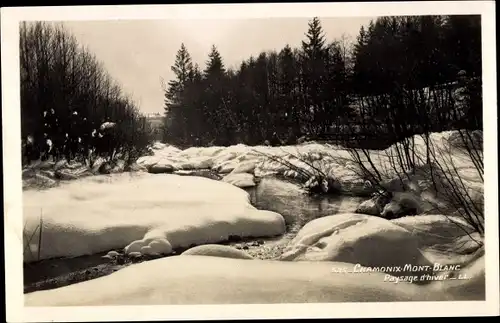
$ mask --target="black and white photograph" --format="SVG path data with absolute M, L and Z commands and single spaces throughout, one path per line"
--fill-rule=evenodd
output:
M 2 98 L 7 300 L 11 296 L 10 316 L 12 321 L 104 320 L 103 311 L 119 306 L 105 318 L 127 320 L 136 306 L 158 308 L 156 319 L 204 317 L 194 313 L 199 305 L 218 306 L 207 318 L 242 317 L 348 317 L 433 316 L 427 305 L 444 315 L 498 315 L 498 255 L 496 55 L 494 1 L 426 2 L 417 3 L 202 4 L 190 5 L 2 8 Z M 134 319 L 149 319 L 145 311 Z

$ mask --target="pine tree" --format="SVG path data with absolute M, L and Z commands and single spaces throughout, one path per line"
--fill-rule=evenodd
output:
M 182 101 L 181 99 L 182 93 L 188 81 L 192 78 L 193 72 L 193 66 L 191 57 L 184 44 L 182 42 L 180 50 L 178 50 L 174 64 L 171 68 L 174 73 L 177 78 L 168 82 L 169 87 L 165 94 L 166 102 L 166 110 L 168 111 L 169 106 L 174 105 L 178 105 Z
M 298 76 L 297 61 L 290 46 L 288 44 L 279 52 L 279 81 L 278 102 L 282 102 L 283 106 L 282 112 L 284 117 L 284 123 L 288 129 L 288 140 L 292 142 L 300 136 L 300 112 L 298 108 L 297 87 Z
M 352 79 L 352 83 L 354 91 L 359 94 L 363 92 L 365 85 L 366 80 L 364 76 L 366 69 L 366 50 L 368 39 L 367 33 L 365 30 L 364 26 L 361 26 L 359 33 L 357 37 L 353 52 L 354 65 Z
M 210 77 L 221 77 L 225 72 L 225 68 L 223 63 L 222 58 L 216 46 L 212 44 L 211 50 L 208 56 L 208 60 L 206 63 L 206 67 L 204 71 L 204 73 L 207 78 Z
M 306 57 L 310 60 L 319 60 L 323 58 L 325 47 L 325 40 L 323 32 L 319 18 L 315 17 L 308 23 L 309 28 L 306 34 L 307 40 L 302 42 L 302 49 Z
M 325 106 L 321 99 L 322 94 L 325 89 L 326 80 L 325 69 L 325 63 L 326 53 L 325 40 L 319 18 L 315 17 L 308 23 L 309 28 L 306 36 L 306 40 L 302 42 L 302 52 L 303 84 L 304 98 L 303 102 L 305 111 L 309 110 L 310 117 L 309 122 L 309 132 L 318 132 L 316 125 L 323 119 L 325 112 Z
M 325 89 L 322 93 L 321 98 L 325 105 L 324 115 L 322 116 L 323 124 L 323 131 L 328 131 L 328 127 L 334 124 L 338 126 L 344 121 L 348 112 L 347 108 L 349 104 L 348 97 L 348 77 L 346 68 L 346 64 L 340 42 L 334 42 L 329 45 L 325 61 L 325 70 L 326 74 Z
M 171 68 L 174 73 L 176 78 L 168 82 L 168 87 L 165 91 L 165 126 L 164 124 L 165 134 L 169 140 L 173 140 L 182 143 L 187 140 L 187 118 L 186 120 L 187 111 L 183 111 L 185 107 L 183 106 L 184 92 L 188 83 L 192 80 L 194 71 L 191 57 L 184 44 L 181 44 L 181 48 L 178 50 L 174 64 Z
M 208 58 L 204 72 L 204 77 L 206 86 L 204 96 L 204 114 L 208 123 L 212 127 L 207 127 L 206 136 L 211 138 L 214 143 L 219 144 L 227 144 L 231 140 L 229 130 L 232 115 L 228 109 L 227 100 L 227 82 L 223 60 L 216 46 L 212 45 Z

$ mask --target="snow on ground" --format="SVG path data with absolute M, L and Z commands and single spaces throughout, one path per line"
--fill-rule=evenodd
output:
M 301 173 L 291 169 L 285 164 L 289 163 L 304 170 L 309 174 L 316 175 L 320 172 L 334 179 L 340 183 L 341 191 L 346 193 L 363 194 L 373 192 L 374 188 L 366 185 L 366 179 L 350 152 L 339 146 L 311 142 L 300 145 L 275 147 L 265 146 L 248 146 L 241 144 L 225 147 L 193 147 L 182 151 L 172 146 L 156 144 L 154 151 L 154 155 L 141 157 L 137 163 L 146 167 L 152 172 L 169 172 L 176 170 L 211 169 L 221 174 L 236 173 L 248 173 L 260 177 L 279 174 L 291 178 L 296 178 L 307 181 Z M 446 131 L 439 133 L 432 133 L 429 138 L 439 161 L 445 169 L 453 163 L 456 168 L 455 178 L 460 177 L 466 184 L 475 183 L 482 185 L 482 181 L 472 162 L 463 149 L 457 146 L 457 131 Z M 397 145 L 394 145 L 382 151 L 368 150 L 371 161 L 386 181 L 396 178 L 396 173 L 391 164 L 391 160 L 397 156 Z M 416 156 L 422 158 L 421 162 L 417 161 L 417 167 L 426 161 L 426 147 L 424 138 L 416 134 L 414 138 Z M 371 165 L 364 153 L 357 151 L 365 167 L 371 169 Z M 395 169 L 401 173 L 402 169 Z
M 379 217 L 357 214 L 338 214 L 313 220 L 305 225 L 285 249 L 282 260 L 308 261 L 332 261 L 356 263 L 369 267 L 402 266 L 406 264 L 419 265 L 431 265 L 436 262 L 444 264 L 456 264 L 464 261 L 463 255 L 480 248 L 476 241 L 482 243 L 481 239 L 474 229 L 458 218 L 451 218 L 441 215 L 410 216 L 390 221 Z
M 108 276 L 52 290 L 34 292 L 25 295 L 25 306 L 100 306 L 123 305 L 202 304 L 226 304 L 299 303 L 425 301 L 485 300 L 484 257 L 478 259 L 462 271 L 472 278 L 467 280 L 449 280 L 422 285 L 405 282 L 394 283 L 387 281 L 387 276 L 381 272 L 361 273 L 337 273 L 333 271 L 352 270 L 354 265 L 337 262 L 283 262 L 260 260 L 233 259 L 218 257 L 196 256 L 184 256 L 180 255 L 146 262 L 127 267 Z
M 313 220 L 305 225 L 285 249 L 282 260 L 308 261 L 334 261 L 351 263 L 369 267 L 402 266 L 406 264 L 423 265 L 430 265 L 429 261 L 419 252 L 417 239 L 408 231 L 402 227 L 382 218 L 359 214 L 338 214 Z
M 431 215 L 409 216 L 390 221 L 404 228 L 410 232 L 416 238 L 421 250 L 427 250 L 440 251 L 449 254 L 460 254 L 469 252 L 478 248 L 479 244 L 483 244 L 483 238 L 466 222 L 462 218 L 454 216 L 447 216 L 435 214 L 429 214 Z
M 229 184 L 204 178 L 173 175 L 155 175 L 144 173 L 123 173 L 110 176 L 95 176 L 65 183 L 58 187 L 43 191 L 23 191 L 25 261 L 58 257 L 88 255 L 113 249 L 126 247 L 126 252 L 150 252 L 161 251 L 166 254 L 173 248 L 219 242 L 227 239 L 231 236 L 245 237 L 274 236 L 282 234 L 286 227 L 282 216 L 274 212 L 257 210 L 250 204 L 248 193 Z M 42 226 L 41 248 L 39 248 L 39 226 L 41 222 Z
M 217 257 L 221 257 L 237 259 L 254 259 L 250 255 L 245 252 L 241 250 L 236 249 L 230 246 L 214 244 L 207 244 L 205 245 L 197 246 L 189 249 L 182 253 L 183 256 L 190 255 L 197 255 Z
M 374 173 L 374 166 L 382 178 L 381 185 L 393 195 L 390 200 L 367 201 L 359 207 L 359 212 L 381 216 L 389 219 L 411 214 L 439 214 L 467 213 L 460 209 L 464 201 L 473 203 L 473 209 L 480 213 L 484 211 L 484 186 L 481 173 L 475 166 L 467 151 L 460 144 L 460 135 L 456 130 L 430 134 L 428 139 L 435 154 L 434 165 L 439 164 L 437 168 L 428 166 L 426 139 L 419 135 L 413 136 L 416 160 L 416 168 L 409 172 L 399 166 L 398 155 L 401 145 L 396 144 L 382 151 L 356 151 L 364 167 Z M 355 160 L 353 153 L 339 146 L 311 142 L 300 145 L 276 147 L 262 146 L 251 147 L 240 144 L 227 147 L 194 147 L 181 151 L 168 145 L 156 151 L 154 156 L 143 157 L 139 163 L 149 168 L 150 172 L 170 172 L 177 169 L 186 170 L 208 168 L 226 177 L 222 180 L 239 187 L 249 187 L 254 185 L 254 176 L 260 178 L 270 175 L 278 175 L 299 180 L 305 187 L 312 183 L 329 183 L 326 187 L 333 186 L 343 194 L 368 197 L 377 190 L 377 186 L 370 182 Z M 481 133 L 476 131 L 473 135 L 476 147 L 480 147 Z M 482 156 L 482 152 L 477 150 L 478 156 Z
M 223 178 L 222 181 L 233 185 L 242 188 L 255 186 L 256 184 L 254 180 L 254 176 L 252 174 L 244 173 L 230 173 Z

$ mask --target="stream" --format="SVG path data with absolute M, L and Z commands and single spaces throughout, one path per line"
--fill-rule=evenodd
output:
M 260 239 L 265 243 L 257 245 L 255 242 L 250 242 L 243 245 L 234 244 L 237 248 L 246 249 L 246 252 L 256 258 L 263 259 L 274 259 L 280 256 L 286 246 L 296 235 L 299 230 L 307 223 L 317 218 L 335 214 L 346 213 L 353 213 L 364 198 L 348 196 L 311 196 L 300 189 L 299 186 L 289 182 L 273 178 L 263 178 L 256 187 L 246 189 L 250 196 L 251 204 L 258 209 L 273 211 L 279 213 L 284 217 L 286 225 L 286 231 L 284 235 L 274 238 Z
M 270 177 L 261 179 L 257 186 L 245 189 L 249 194 L 251 204 L 258 209 L 273 211 L 279 213 L 284 217 L 286 224 L 286 233 L 276 238 L 255 238 L 221 243 L 243 250 L 255 258 L 264 259 L 275 259 L 283 254 L 283 250 L 305 224 L 317 218 L 334 214 L 354 212 L 363 198 L 347 196 L 311 196 L 302 191 L 297 184 Z M 43 260 L 35 263 L 24 264 L 24 293 L 55 288 L 107 275 L 136 261 L 131 260 L 125 263 L 112 263 L 108 260 L 101 257 L 108 252 L 73 258 L 64 258 Z M 175 250 L 173 255 L 180 254 L 183 250 Z

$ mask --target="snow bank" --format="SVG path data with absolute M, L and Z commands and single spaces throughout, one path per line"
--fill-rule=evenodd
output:
M 146 167 L 156 173 L 180 170 L 211 169 L 221 174 L 236 173 L 249 173 L 259 177 L 271 175 L 279 175 L 300 180 L 305 183 L 313 175 L 323 175 L 332 179 L 340 185 L 340 192 L 357 195 L 368 195 L 373 193 L 375 188 L 368 184 L 358 164 L 347 150 L 339 146 L 310 142 L 301 145 L 276 147 L 264 146 L 248 146 L 241 144 L 225 147 L 193 147 L 182 151 L 174 147 L 166 145 L 159 147 L 154 151 L 154 155 L 142 157 L 138 160 L 138 164 Z M 457 169 L 457 174 L 451 174 L 456 178 L 465 179 L 467 183 L 471 182 L 482 183 L 479 175 L 475 170 L 474 165 L 463 149 L 457 148 L 456 140 L 457 134 L 456 130 L 438 133 L 432 133 L 429 138 L 435 149 L 441 164 L 445 167 L 453 162 Z M 373 163 L 385 181 L 396 179 L 397 172 L 403 172 L 397 164 L 395 168 L 391 165 L 391 160 L 397 156 L 397 145 L 393 145 L 382 151 L 369 150 L 370 162 L 363 152 L 358 154 L 364 167 L 371 170 Z M 425 141 L 419 134 L 413 137 L 415 145 L 415 154 L 425 161 L 426 151 Z M 303 170 L 299 173 L 286 164 L 290 164 Z
M 386 275 L 382 273 L 335 273 L 334 270 L 352 270 L 352 264 L 329 262 L 283 262 L 260 260 L 231 259 L 219 257 L 191 256 L 173 256 L 129 266 L 108 276 L 56 289 L 25 294 L 25 306 L 91 306 L 132 305 L 205 304 L 317 303 L 348 302 L 439 301 L 485 300 L 484 256 L 462 271 L 473 279 L 438 282 L 422 285 L 401 282 L 396 284 L 385 281 Z
M 217 257 L 221 257 L 237 259 L 254 259 L 253 257 L 243 251 L 229 246 L 213 244 L 208 244 L 206 245 L 197 246 L 187 250 L 180 255 L 184 255 L 182 256 L 191 255 L 210 256 Z
M 378 217 L 352 213 L 329 216 L 313 220 L 304 226 L 286 248 L 282 260 L 309 261 L 334 261 L 351 263 L 369 267 L 402 266 L 406 264 L 423 265 L 431 265 L 418 249 L 418 243 L 408 230 L 389 221 Z
M 254 177 L 252 174 L 244 173 L 230 173 L 223 178 L 222 181 L 233 185 L 241 188 L 252 187 L 256 185 L 255 180 L 254 182 Z
M 92 254 L 126 246 L 126 252 L 140 252 L 143 247 L 156 248 L 155 244 L 165 245 L 165 239 L 173 248 L 220 242 L 232 236 L 246 237 L 253 236 L 274 236 L 282 234 L 286 228 L 282 215 L 268 211 L 260 211 L 251 206 L 248 193 L 229 184 L 198 177 L 184 177 L 176 175 L 153 175 L 145 173 L 124 173 L 110 176 L 97 176 L 66 183 L 56 188 L 44 191 L 27 191 L 23 193 L 24 229 L 24 240 L 25 246 L 24 261 L 32 261 L 38 259 L 39 225 L 42 221 L 42 238 L 40 252 L 40 259 L 68 256 L 68 257 Z
M 73 160 L 68 163 L 65 159 L 55 162 L 51 160 L 43 161 L 38 160 L 25 167 L 22 171 L 23 185 L 23 190 L 34 189 L 43 189 L 57 186 L 60 180 L 65 181 L 74 180 L 89 176 L 103 174 L 111 174 L 124 172 L 128 168 L 130 172 L 147 171 L 147 169 L 143 166 L 132 163 L 127 165 L 126 161 L 128 157 L 124 154 L 118 153 L 113 161 L 108 161 L 101 157 L 97 157 L 91 164 Z
M 425 249 L 429 248 L 441 250 L 449 253 L 465 251 L 478 248 L 478 242 L 483 243 L 483 238 L 476 233 L 474 228 L 467 223 L 461 218 L 453 216 L 448 216 L 433 214 L 428 215 L 410 216 L 392 220 L 391 222 L 404 228 L 410 232 L 416 238 L 421 249 Z
M 468 156 L 454 150 L 453 154 L 449 152 L 441 156 L 441 160 L 436 161 L 442 166 L 419 165 L 412 171 L 402 172 L 379 183 L 388 192 L 392 193 L 392 199 L 384 202 L 383 205 L 377 206 L 373 203 L 374 199 L 365 202 L 358 207 L 361 213 L 378 215 L 389 219 L 407 215 L 440 213 L 445 214 L 452 214 L 460 210 L 464 202 L 474 206 L 473 210 L 477 213 L 484 213 L 484 184 L 480 174 Z
M 415 266 L 431 266 L 436 263 L 448 265 L 466 264 L 473 260 L 482 249 L 483 239 L 474 229 L 458 217 L 447 217 L 443 215 L 433 215 L 409 216 L 390 221 L 382 218 L 357 214 L 338 214 L 317 219 L 306 224 L 284 250 L 281 260 L 310 261 L 332 261 L 345 262 L 370 267 L 402 266 L 404 271 L 404 266 L 408 264 Z M 412 275 L 432 272 L 431 267 L 425 270 L 416 272 L 412 269 L 408 274 Z
M 287 146 L 279 147 L 257 146 L 252 147 L 241 144 L 227 147 L 192 147 L 182 151 L 166 146 L 154 152 L 154 156 L 145 156 L 140 158 L 137 163 L 146 167 L 153 173 L 163 173 L 182 170 L 211 169 L 221 174 L 249 173 L 259 177 L 278 174 L 293 178 L 299 178 L 300 175 L 281 162 L 267 158 L 272 156 L 281 158 L 285 161 L 303 169 L 312 175 L 318 170 L 344 184 L 346 191 L 361 190 L 367 190 L 364 187 L 365 181 L 353 170 L 354 164 L 348 160 L 348 153 L 335 146 L 309 143 L 298 146 Z M 306 180 L 310 178 L 302 178 Z

